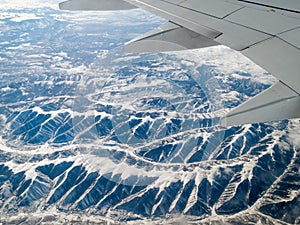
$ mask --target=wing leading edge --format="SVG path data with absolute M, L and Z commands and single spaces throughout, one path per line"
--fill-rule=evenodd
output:
M 171 51 L 206 47 L 220 44 L 225 45 L 240 52 L 278 78 L 279 82 L 270 88 L 234 109 L 221 119 L 221 125 L 227 126 L 294 118 L 300 117 L 300 14 L 300 0 L 291 0 L 287 1 L 281 0 L 70 0 L 60 4 L 60 9 L 79 10 L 114 10 L 131 9 L 137 7 L 147 10 L 168 20 L 166 24 L 126 44 L 125 50 L 129 52 L 144 52 Z

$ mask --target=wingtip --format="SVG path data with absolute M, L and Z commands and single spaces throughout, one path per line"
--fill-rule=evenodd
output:
M 63 1 L 65 2 L 61 2 L 57 5 L 59 5 L 59 9 L 62 10 L 68 10 L 67 4 L 68 5 L 70 1 Z
M 58 6 L 60 10 L 63 10 L 63 2 L 61 3 L 59 3 Z

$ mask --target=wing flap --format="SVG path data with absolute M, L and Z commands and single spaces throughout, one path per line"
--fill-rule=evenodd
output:
M 59 8 L 63 10 L 112 10 L 126 10 L 136 8 L 136 7 L 122 0 L 68 0 L 70 1 L 66 1 L 59 4 Z
M 270 88 L 253 98 L 247 101 L 231 111 L 225 117 L 221 119 L 220 124 L 223 126 L 231 126 L 243 124 L 248 123 L 255 123 L 263 121 L 271 121 L 287 119 L 292 118 L 296 118 L 300 117 L 300 96 L 294 91 L 281 82 L 279 82 Z
M 181 27 L 171 22 L 167 22 L 167 23 L 158 28 L 143 35 L 125 44 L 125 51 L 128 52 L 142 53 L 143 52 L 156 52 L 175 51 L 189 49 L 201 48 L 218 45 L 218 43 L 206 37 L 183 27 Z

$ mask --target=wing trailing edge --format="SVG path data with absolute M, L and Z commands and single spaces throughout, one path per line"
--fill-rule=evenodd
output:
M 263 121 L 273 121 L 282 120 L 290 118 L 300 118 L 300 98 L 299 94 L 281 82 L 278 82 L 270 88 L 261 93 L 255 97 L 247 101 L 231 111 L 226 116 L 221 119 L 220 124 L 225 127 L 243 124 L 250 123 L 255 123 Z
M 102 11 L 109 10 L 127 10 L 131 9 L 136 8 L 136 7 L 122 0 L 83 0 L 85 1 L 79 0 L 69 0 L 59 4 L 59 8 L 63 10 L 104 10 Z
M 220 44 L 206 37 L 188 29 L 177 25 L 171 22 L 167 22 L 160 27 L 153 30 L 125 44 L 125 51 L 127 52 L 134 53 L 157 52 L 176 51 L 190 49 L 203 48 L 217 45 Z

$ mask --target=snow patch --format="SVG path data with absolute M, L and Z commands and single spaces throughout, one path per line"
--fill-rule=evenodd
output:
M 294 121 L 293 119 L 293 128 L 292 126 L 289 130 L 289 141 L 298 148 L 300 147 L 300 128 L 299 130 L 300 121 L 295 119 Z
M 14 18 L 9 19 L 13 22 L 22 22 L 28 20 L 38 20 L 43 18 L 41 17 L 39 17 L 33 14 L 25 13 L 19 13 L 21 14 L 17 14 Z

